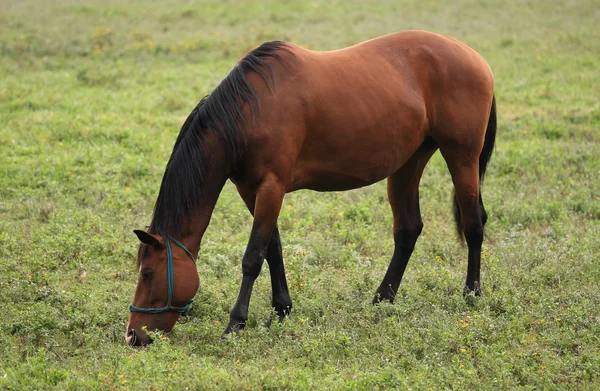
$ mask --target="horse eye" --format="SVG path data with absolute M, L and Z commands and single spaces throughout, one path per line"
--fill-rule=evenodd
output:
M 149 284 L 151 281 L 154 275 L 154 273 L 152 272 L 145 272 L 142 277 L 143 277 L 143 281 L 145 284 Z

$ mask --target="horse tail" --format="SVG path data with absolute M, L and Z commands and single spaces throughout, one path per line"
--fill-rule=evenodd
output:
M 482 184 L 486 172 L 487 166 L 493 153 L 494 149 L 497 127 L 496 105 L 495 100 L 495 96 L 494 94 L 492 101 L 491 109 L 486 130 L 483 148 L 479 157 L 479 171 L 480 185 Z M 464 238 L 463 228 L 461 224 L 461 215 L 459 206 L 455 193 L 453 197 L 454 207 L 454 215 L 458 233 L 461 240 Z M 479 200 L 480 208 L 482 208 L 482 221 L 484 225 L 488 217 L 483 207 L 481 192 L 481 188 L 480 186 L 479 195 Z

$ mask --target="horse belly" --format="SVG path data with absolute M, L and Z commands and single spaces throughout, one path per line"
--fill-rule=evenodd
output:
M 390 175 L 382 175 L 367 179 L 346 173 L 334 172 L 322 170 L 315 170 L 308 172 L 296 172 L 294 175 L 294 181 L 289 191 L 293 191 L 301 189 L 307 189 L 324 192 L 329 191 L 343 191 L 367 186 L 377 182 L 385 178 Z
M 408 151 L 401 145 L 394 145 L 388 142 L 368 142 L 356 140 L 353 147 L 342 148 L 338 145 L 321 144 L 318 149 L 321 153 L 314 153 L 309 156 L 301 157 L 297 162 L 294 171 L 292 185 L 290 191 L 300 189 L 309 189 L 319 191 L 340 191 L 353 189 L 373 184 L 386 178 L 399 169 L 408 159 L 414 151 Z
M 385 109 L 375 110 L 373 106 L 356 104 L 344 106 L 356 108 L 343 112 L 340 116 L 324 115 L 316 123 L 321 126 L 313 126 L 307 136 L 294 168 L 293 188 L 306 188 L 321 191 L 347 190 L 372 184 L 386 178 L 398 170 L 416 151 L 426 135 L 426 121 L 424 109 L 417 104 L 411 107 L 405 104 L 396 104 Z M 355 110 L 361 106 L 365 109 Z

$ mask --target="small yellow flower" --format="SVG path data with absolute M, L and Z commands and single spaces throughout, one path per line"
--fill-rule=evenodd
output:
M 561 321 L 561 318 L 559 317 L 555 319 L 557 320 L 555 321 Z
M 464 328 L 469 326 L 469 323 L 465 323 L 461 326 Z
M 461 364 L 460 363 L 459 368 L 464 368 L 464 366 L 465 365 Z
M 303 323 L 307 320 L 302 318 L 300 319 L 301 323 Z
M 28 275 L 28 279 L 31 280 L 32 279 L 32 275 Z
M 466 351 L 466 349 L 465 348 L 461 348 L 460 351 L 461 353 L 465 353 Z
M 470 315 L 466 315 L 467 320 L 468 319 L 471 319 L 471 316 Z
M 129 381 L 127 379 L 123 379 L 122 382 L 123 386 L 124 385 Z

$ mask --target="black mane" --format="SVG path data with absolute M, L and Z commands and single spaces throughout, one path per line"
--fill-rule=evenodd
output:
M 177 138 L 163 177 L 158 197 L 155 205 L 153 218 L 149 229 L 149 233 L 160 233 L 179 237 L 182 219 L 189 216 L 199 205 L 206 178 L 206 165 L 210 163 L 203 145 L 203 141 L 207 132 L 215 132 L 219 137 L 227 156 L 234 165 L 239 155 L 240 145 L 243 140 L 246 123 L 242 110 L 244 103 L 248 104 L 254 118 L 258 101 L 258 96 L 246 78 L 247 72 L 254 72 L 260 75 L 268 86 L 272 86 L 272 68 L 265 59 L 271 57 L 281 60 L 277 50 L 288 50 L 286 43 L 278 41 L 272 41 L 263 44 L 245 56 L 221 82 L 213 92 L 201 100 L 185 121 Z

